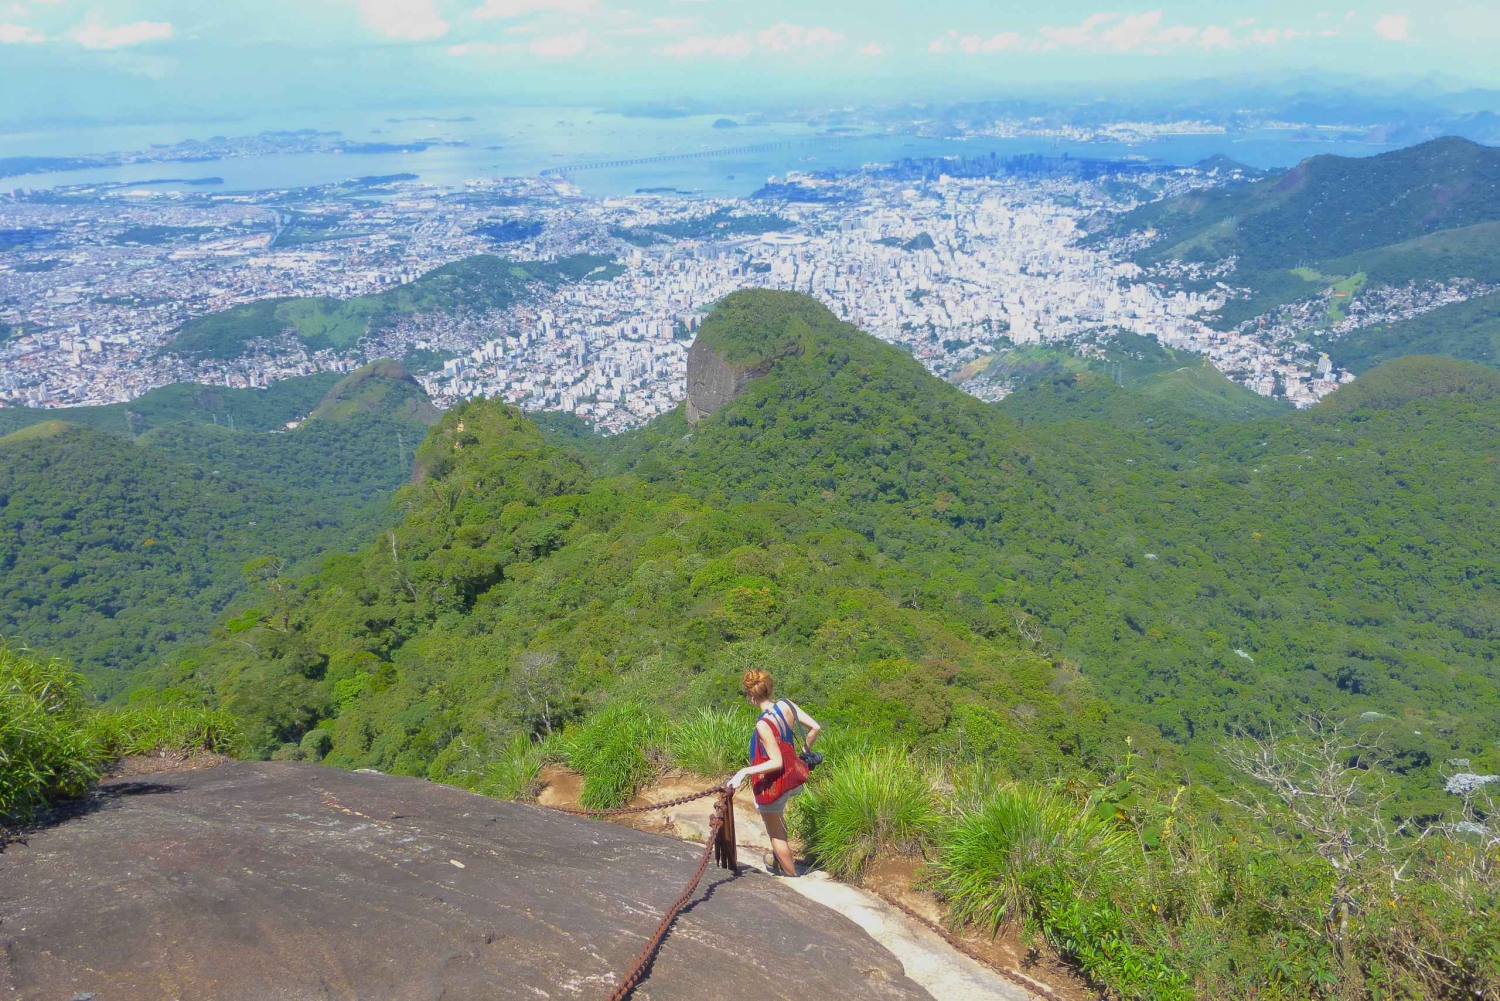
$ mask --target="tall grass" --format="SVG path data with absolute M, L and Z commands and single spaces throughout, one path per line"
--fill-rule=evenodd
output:
M 593 715 L 581 726 L 568 732 L 564 740 L 564 752 L 570 765 L 584 775 L 580 805 L 592 809 L 608 809 L 624 805 L 649 779 L 653 770 L 651 754 L 658 746 L 658 726 L 645 709 L 635 703 L 623 703 L 605 709 Z
M 111 757 L 168 753 L 187 754 L 201 752 L 232 754 L 243 745 L 243 737 L 237 717 L 227 711 L 198 706 L 163 705 L 153 707 L 98 711 L 90 715 L 87 725 L 106 755 Z
M 1040 930 L 1052 945 L 1121 997 L 1182 1001 L 1191 996 L 1191 981 L 1178 962 L 1156 942 L 1146 941 L 1129 921 L 1146 884 L 1145 859 L 1132 832 L 1081 803 L 1036 785 L 1014 784 L 999 787 L 983 800 L 959 812 L 941 832 L 935 858 L 929 864 L 930 886 L 948 902 L 951 916 L 958 922 L 976 924 L 994 933 L 1006 921 Z
M 81 679 L 56 661 L 32 660 L 5 646 L 0 646 L 0 821 L 24 820 L 52 799 L 82 795 L 96 782 L 105 753 L 86 725 L 87 712 L 80 690 Z
M 475 790 L 481 794 L 505 800 L 529 801 L 535 800 L 541 789 L 540 771 L 545 758 L 544 744 L 533 741 L 528 733 L 517 733 L 504 744 L 498 757 L 489 763 Z
M 1015 784 L 996 789 L 973 809 L 959 814 L 944 830 L 937 855 L 931 866 L 934 888 L 950 902 L 953 916 L 961 921 L 979 923 L 993 930 L 1008 918 L 1019 921 L 1038 910 L 1040 895 L 1061 879 L 1081 893 L 1104 891 L 1129 870 L 1130 838 L 1121 827 L 1082 808 L 1078 803 L 1038 786 Z
M 810 855 L 830 873 L 841 878 L 855 878 L 883 847 L 905 852 L 916 850 L 939 818 L 929 779 L 922 767 L 903 751 L 890 749 L 829 758 L 796 802 L 792 818 L 794 832 Z
M 752 725 L 742 714 L 706 708 L 675 723 L 669 736 L 668 748 L 674 765 L 688 773 L 712 778 L 728 776 L 748 760 L 749 737 Z

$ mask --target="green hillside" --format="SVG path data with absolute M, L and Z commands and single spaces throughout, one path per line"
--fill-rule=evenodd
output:
M 1334 363 L 1358 374 L 1407 354 L 1437 355 L 1500 368 L 1500 292 L 1441 307 L 1408 320 L 1360 328 L 1338 339 L 1323 339 L 1319 346 L 1328 353 Z
M 1500 402 L 1457 393 L 1444 374 L 1405 369 L 1400 380 L 1432 383 L 1434 395 L 1389 409 L 1320 410 L 1238 421 L 1182 420 L 1171 431 L 1115 420 L 1017 421 L 931 377 L 913 359 L 841 323 L 808 298 L 765 292 L 729 296 L 705 326 L 704 337 L 740 358 L 773 358 L 770 373 L 690 435 L 680 413 L 598 446 L 593 460 L 545 443 L 530 423 L 496 403 L 471 404 L 446 416 L 418 456 L 427 478 L 401 499 L 410 512 L 395 533 L 311 580 L 294 615 L 303 627 L 283 655 L 328 666 L 316 699 L 296 715 L 257 696 L 290 668 L 225 639 L 194 668 L 202 683 L 253 717 L 303 722 L 261 729 L 262 748 L 300 739 L 303 727 L 331 708 L 335 761 L 448 776 L 526 696 L 514 687 L 538 663 L 567 713 L 631 694 L 669 704 L 722 697 L 745 650 L 775 650 L 806 695 L 851 721 L 884 721 L 885 733 L 928 747 L 984 747 L 973 712 L 999 713 L 1018 690 L 1048 730 L 1012 768 L 1042 767 L 1060 753 L 1086 763 L 1105 739 L 1097 729 L 1066 738 L 1061 705 L 1025 687 L 1055 685 L 1057 664 L 1078 664 L 1085 690 L 1176 746 L 1209 776 L 1218 771 L 1212 747 L 1236 728 L 1289 720 L 1310 709 L 1421 720 L 1404 736 L 1398 810 L 1442 811 L 1441 761 L 1496 754 L 1486 736 L 1500 721 L 1499 542 L 1492 530 Z M 952 662 L 954 678 L 929 677 L 932 664 Z
M 37 423 L 56 420 L 110 432 L 137 435 L 156 428 L 185 421 L 232 426 L 244 430 L 269 431 L 282 429 L 286 423 L 308 416 L 341 377 L 333 372 L 283 380 L 265 389 L 240 389 L 192 384 L 176 384 L 155 389 L 128 403 L 93 407 L 73 407 L 57 409 L 0 408 L 0 435 Z
M 1236 258 L 1237 268 L 1227 282 L 1252 289 L 1252 296 L 1230 301 L 1220 317 L 1220 326 L 1230 327 L 1282 304 L 1307 298 L 1340 281 L 1361 274 L 1378 283 L 1389 284 L 1467 277 L 1493 282 L 1500 273 L 1500 150 L 1451 137 L 1367 158 L 1317 156 L 1289 171 L 1245 185 L 1209 189 L 1146 205 L 1120 216 L 1094 221 L 1103 234 L 1155 231 L 1159 237 L 1137 257 L 1144 266 L 1173 259 L 1209 263 Z
M 1217 260 L 1233 255 L 1249 270 L 1287 269 L 1340 258 L 1421 238 L 1440 230 L 1454 230 L 1500 221 L 1500 151 L 1458 138 L 1446 138 L 1364 159 L 1327 155 L 1310 158 L 1288 172 L 1243 186 L 1214 189 L 1144 206 L 1119 218 L 1119 230 L 1156 229 L 1162 239 L 1146 253 L 1153 259 Z
M 287 434 L 241 430 L 190 420 L 158 427 L 134 438 L 60 421 L 33 424 L 0 440 L 0 635 L 80 665 L 105 692 L 129 683 L 132 674 L 183 640 L 201 636 L 245 586 L 241 566 L 254 556 L 273 555 L 293 566 L 327 550 L 344 548 L 389 519 L 388 496 L 409 475 L 411 451 L 434 418 L 420 388 L 391 366 L 349 377 L 327 395 L 349 413 L 328 413 Z M 349 404 L 368 397 L 368 408 Z
M 619 270 L 608 258 L 580 254 L 553 262 L 514 261 L 481 254 L 430 271 L 409 284 L 396 286 L 380 293 L 343 300 L 321 297 L 267 299 L 196 318 L 184 324 L 166 350 L 187 357 L 230 359 L 241 355 L 252 341 L 272 338 L 289 329 L 312 350 L 349 347 L 371 330 L 384 328 L 407 316 L 431 313 L 476 312 L 510 307 L 536 285 L 553 286 L 564 283 L 612 278 Z

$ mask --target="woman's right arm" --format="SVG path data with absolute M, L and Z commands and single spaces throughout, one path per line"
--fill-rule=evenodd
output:
M 747 777 L 781 770 L 783 763 L 782 756 L 775 733 L 768 722 L 763 719 L 757 722 L 757 730 L 768 757 L 767 761 L 740 769 L 728 782 L 729 787 L 737 789 Z

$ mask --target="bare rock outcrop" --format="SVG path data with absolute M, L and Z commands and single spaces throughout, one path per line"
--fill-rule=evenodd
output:
M 27 998 L 94 996 L 111 1001 L 172 997 L 249 1001 L 270 998 L 592 998 L 605 996 L 695 868 L 698 848 L 675 839 L 474 795 L 417 779 L 361 774 L 303 764 L 230 762 L 214 769 L 108 782 L 87 809 L 6 848 L 0 864 L 0 996 Z M 930 996 L 904 974 L 902 965 L 849 919 L 801 898 L 770 877 L 709 869 L 693 903 L 676 922 L 637 997 L 656 1000 L 724 998 L 922 1001 Z
M 703 419 L 712 415 L 739 395 L 749 381 L 769 371 L 771 364 L 765 363 L 751 367 L 731 365 L 699 339 L 689 352 L 687 367 L 687 418 L 690 425 L 695 425 Z

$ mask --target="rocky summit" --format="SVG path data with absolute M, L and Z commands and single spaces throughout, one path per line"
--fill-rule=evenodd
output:
M 87 807 L 5 849 L 0 893 L 0 996 L 26 998 L 98 997 L 101 1001 L 173 998 L 589 998 L 606 996 L 694 871 L 699 849 L 673 839 L 474 795 L 426 781 L 284 763 L 231 762 L 214 769 L 107 782 Z M 673 927 L 637 996 L 656 1000 L 729 998 L 914 999 L 929 996 L 904 976 L 901 965 L 854 924 L 759 873 L 708 870 L 693 902 Z

